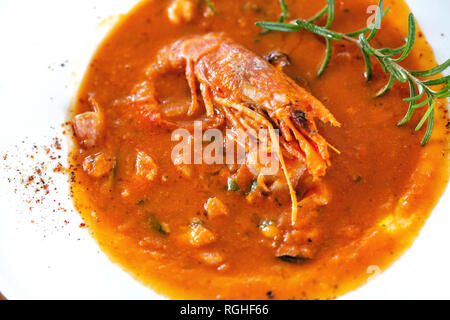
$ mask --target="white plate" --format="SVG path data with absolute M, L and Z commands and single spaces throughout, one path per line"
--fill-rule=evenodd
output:
M 120 13 L 126 13 L 138 0 L 81 0 L 75 1 L 47 0 L 1 0 L 0 5 L 0 38 L 2 42 L 0 53 L 0 102 L 2 113 L 0 121 L 0 290 L 7 298 L 16 299 L 157 299 L 157 295 L 134 280 L 117 266 L 111 263 L 84 229 L 79 227 L 81 220 L 68 197 L 68 183 L 63 175 L 51 172 L 59 160 L 63 163 L 67 150 L 64 142 L 61 149 L 46 155 L 44 147 L 53 143 L 53 137 L 60 136 L 68 108 L 93 51 Z M 411 249 L 389 269 L 375 280 L 344 297 L 364 299 L 419 298 L 450 298 L 450 259 L 447 246 L 450 242 L 450 195 L 447 191 Z M 450 0 L 409 0 L 410 6 L 435 51 L 437 60 L 443 63 L 450 51 L 450 21 L 446 16 L 450 10 Z M 29 176 L 33 175 L 36 166 L 48 167 L 46 181 L 51 177 L 50 194 L 42 198 L 43 190 L 36 194 L 37 178 L 26 187 Z M 34 144 L 39 152 L 30 159 Z M 50 155 L 62 156 L 62 160 L 50 159 Z

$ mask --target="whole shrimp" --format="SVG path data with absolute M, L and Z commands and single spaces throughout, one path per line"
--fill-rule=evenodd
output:
M 292 203 L 292 220 L 295 224 L 297 213 L 297 199 L 284 162 L 283 153 L 303 161 L 314 179 L 324 175 L 329 164 L 328 144 L 318 131 L 313 118 L 317 118 L 334 126 L 340 126 L 339 122 L 321 102 L 297 84 L 280 70 L 269 63 L 266 60 L 221 34 L 210 33 L 205 35 L 188 37 L 177 41 L 161 50 L 155 63 L 147 71 L 150 84 L 159 74 L 176 69 L 184 70 L 190 88 L 192 100 L 186 115 L 193 116 L 201 107 L 198 100 L 197 82 L 198 82 L 208 117 L 213 117 L 216 111 L 224 115 L 231 124 L 238 127 L 243 125 L 242 117 L 249 118 L 256 128 L 263 126 L 269 130 L 271 141 L 279 141 L 278 154 L 290 191 Z M 274 130 L 274 125 L 282 133 L 278 140 Z

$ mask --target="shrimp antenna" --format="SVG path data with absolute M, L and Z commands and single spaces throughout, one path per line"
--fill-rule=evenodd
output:
M 329 143 L 327 142 L 328 147 L 338 154 L 339 155 L 342 153 L 335 147 Z

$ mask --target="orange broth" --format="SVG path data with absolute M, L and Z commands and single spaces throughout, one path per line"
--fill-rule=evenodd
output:
M 414 129 L 423 113 L 419 112 L 403 127 L 395 126 L 407 111 L 408 86 L 398 84 L 380 99 L 372 96 L 389 80 L 374 60 L 374 79 L 366 84 L 361 51 L 354 45 L 345 41 L 334 42 L 332 60 L 326 72 L 318 79 L 316 73 L 323 57 L 325 45 L 323 39 L 307 32 L 258 34 L 261 30 L 253 24 L 257 21 L 275 21 L 282 13 L 277 0 L 213 0 L 218 14 L 203 14 L 207 8 L 200 1 L 194 21 L 177 24 L 170 23 L 167 14 L 168 1 L 143 1 L 121 20 L 103 42 L 92 60 L 80 89 L 74 114 L 93 110 L 88 97 L 94 96 L 103 115 L 105 134 L 101 142 L 90 148 L 84 148 L 76 142 L 70 156 L 74 173 L 72 192 L 75 204 L 96 240 L 109 257 L 136 278 L 158 292 L 172 298 L 209 299 L 324 299 L 335 298 L 365 283 L 375 270 L 384 270 L 412 244 L 448 182 L 448 122 L 446 104 L 439 101 L 436 111 L 434 132 L 426 148 L 419 145 L 425 128 L 415 134 Z M 289 195 L 269 196 L 259 201 L 249 203 L 244 189 L 234 192 L 226 190 L 228 176 L 219 174 L 220 165 L 191 165 L 190 176 L 182 175 L 171 160 L 171 151 L 175 143 L 171 141 L 172 130 L 150 125 L 137 110 L 126 106 L 117 107 L 115 102 L 128 96 L 134 86 L 146 79 L 145 71 L 162 47 L 182 37 L 220 31 L 262 57 L 277 49 L 289 55 L 292 64 L 283 71 L 319 99 L 343 125 L 339 129 L 317 122 L 319 132 L 342 154 L 331 153 L 331 164 L 324 178 L 330 193 L 328 205 L 307 212 L 300 211 L 306 245 L 313 249 L 315 256 L 301 263 L 291 263 L 275 258 L 274 239 L 266 237 L 257 227 L 261 219 L 275 220 L 290 209 Z M 408 8 L 401 0 L 385 1 L 391 8 L 376 39 L 376 46 L 395 47 L 402 45 L 406 31 Z M 336 1 L 336 17 L 332 29 L 340 31 L 354 31 L 366 25 L 368 6 L 377 2 L 367 0 Z M 84 158 L 100 152 L 107 152 L 115 157 L 114 173 L 94 178 L 82 169 Z M 435 66 L 432 50 L 420 33 L 413 52 L 403 64 L 411 70 L 424 70 Z M 182 74 L 158 86 L 161 93 L 182 104 L 190 100 L 187 84 Z M 202 220 L 216 240 L 203 246 L 194 246 L 184 238 L 194 218 Z M 158 168 L 155 180 L 135 179 L 136 154 L 139 150 L 151 156 Z M 291 17 L 309 18 L 322 8 L 326 1 L 288 0 Z M 205 216 L 204 205 L 210 197 L 218 197 L 228 209 L 228 215 L 209 220 Z M 221 258 L 206 263 L 203 255 Z

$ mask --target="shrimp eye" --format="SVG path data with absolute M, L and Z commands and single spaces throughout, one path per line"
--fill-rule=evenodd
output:
M 309 128 L 306 116 L 306 113 L 300 110 L 294 110 L 294 111 L 292 114 L 292 119 L 293 119 L 295 124 L 300 127 L 305 129 L 309 132 Z

